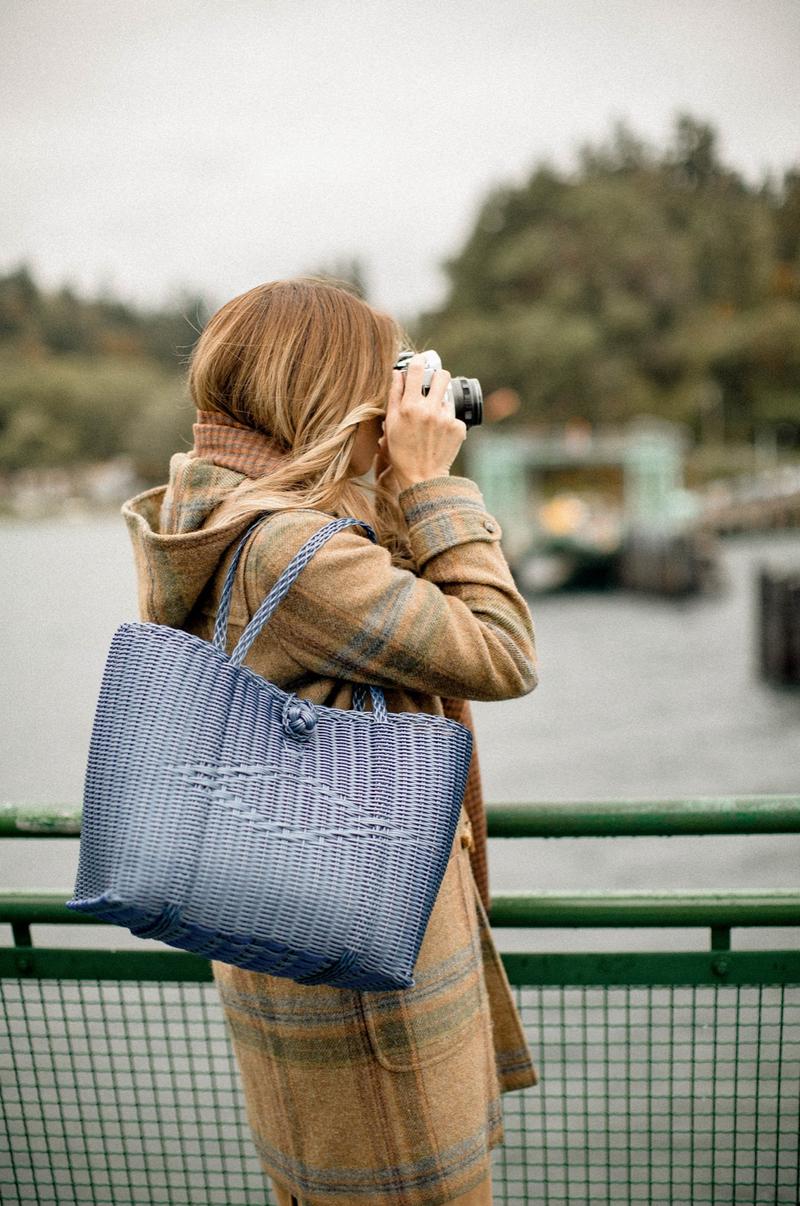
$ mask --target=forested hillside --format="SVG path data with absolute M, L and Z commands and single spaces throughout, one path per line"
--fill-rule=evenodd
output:
M 145 312 L 112 300 L 83 300 L 66 288 L 52 294 L 40 289 L 24 267 L 0 280 L 0 473 L 89 463 L 123 455 L 130 456 L 140 477 L 155 481 L 162 478 L 171 452 L 190 445 L 193 411 L 184 395 L 180 375 L 204 317 L 201 303 L 191 300 L 173 310 Z
M 520 408 L 506 423 L 560 424 L 575 416 L 606 424 L 649 413 L 684 422 L 704 442 L 749 440 L 767 429 L 786 446 L 800 447 L 800 167 L 778 181 L 750 184 L 721 160 L 713 128 L 684 116 L 665 150 L 653 150 L 621 126 L 608 145 L 586 148 L 573 174 L 539 164 L 522 187 L 499 188 L 489 196 L 463 249 L 446 265 L 451 285 L 443 307 L 420 318 L 414 330 L 419 346 L 436 346 L 451 371 L 480 377 L 486 394 L 503 388 L 518 391 Z M 68 289 L 48 293 L 22 268 L 0 280 L 0 475 L 23 469 L 83 465 L 125 455 L 141 479 L 163 481 L 170 453 L 191 444 L 192 411 L 181 375 L 208 310 L 196 299 L 153 313 L 109 299 L 83 300 Z
M 522 187 L 497 189 L 486 201 L 465 247 L 446 265 L 451 286 L 444 306 L 420 320 L 416 333 L 421 343 L 438 348 L 451 371 L 481 377 L 485 392 L 507 386 L 519 392 L 521 407 L 514 419 L 557 424 L 577 415 L 594 422 L 617 422 L 645 412 L 688 423 L 699 438 L 749 440 L 762 426 L 773 425 L 784 443 L 796 442 L 800 433 L 800 168 L 787 173 L 782 181 L 750 185 L 719 159 L 714 130 L 686 116 L 677 121 L 671 146 L 658 153 L 621 127 L 608 146 L 586 148 L 573 175 L 540 164 Z

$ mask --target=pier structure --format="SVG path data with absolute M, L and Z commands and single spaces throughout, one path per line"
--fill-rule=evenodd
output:
M 785 466 L 747 477 L 742 477 L 730 483 L 716 483 L 708 492 L 702 522 L 706 528 L 720 534 L 733 534 L 751 531 L 764 531 L 800 527 L 800 466 Z
M 655 421 L 637 425 L 624 434 L 595 434 L 586 424 L 567 428 L 561 437 L 544 437 L 519 431 L 475 433 L 467 447 L 468 471 L 481 487 L 489 511 L 499 519 L 503 532 L 504 549 L 512 567 L 525 586 L 526 569 L 549 549 L 557 548 L 562 558 L 615 560 L 619 582 L 630 589 L 677 595 L 695 593 L 712 587 L 714 580 L 714 560 L 708 537 L 700 531 L 702 500 L 684 487 L 684 441 L 679 430 L 672 425 Z M 548 473 L 616 471 L 620 527 L 615 542 L 592 542 L 576 534 L 567 540 L 555 541 L 543 528 L 540 518 L 543 500 L 542 481 Z

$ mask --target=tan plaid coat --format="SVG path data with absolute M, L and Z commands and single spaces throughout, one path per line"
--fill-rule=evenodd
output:
M 263 1165 L 274 1180 L 310 1206 L 434 1206 L 464 1194 L 488 1174 L 490 1149 L 502 1140 L 499 1092 L 537 1083 L 525 1039 L 470 869 L 471 826 L 464 811 L 415 971 L 415 988 L 401 992 L 371 993 L 307 986 L 215 962 L 214 971 L 241 1071 L 250 1125 Z M 537 681 L 531 620 L 499 549 L 499 531 L 471 481 L 445 477 L 413 487 L 401 495 L 418 575 L 393 567 L 389 555 L 354 528 L 338 534 L 315 555 L 252 648 L 246 663 L 269 680 L 319 704 L 350 708 L 354 681 L 383 686 L 389 710 L 443 712 L 442 700 L 505 699 L 530 691 Z M 258 433 L 219 419 L 196 427 L 196 452 L 173 457 L 169 486 L 150 490 L 122 508 L 134 544 L 141 618 L 210 637 L 225 571 L 249 519 L 212 527 L 214 510 L 243 480 L 269 472 L 276 453 Z M 272 515 L 251 537 L 237 567 L 230 614 L 229 649 L 296 550 L 331 517 L 310 510 Z

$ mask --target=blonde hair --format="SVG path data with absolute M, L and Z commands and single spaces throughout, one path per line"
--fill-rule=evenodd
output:
M 391 317 L 373 308 L 349 290 L 327 280 L 301 278 L 262 284 L 227 303 L 210 319 L 194 350 L 189 373 L 189 388 L 198 410 L 220 412 L 267 435 L 286 454 L 284 462 L 266 477 L 244 483 L 217 509 L 214 522 L 224 522 L 262 510 L 317 509 L 335 516 L 362 518 L 375 525 L 380 541 L 405 560 L 402 515 L 392 497 L 379 486 L 366 488 L 351 477 L 350 462 L 359 423 L 385 413 L 393 366 L 403 341 L 401 328 Z

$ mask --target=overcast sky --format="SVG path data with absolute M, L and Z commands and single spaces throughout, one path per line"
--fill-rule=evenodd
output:
M 262 281 L 313 269 L 353 255 L 364 259 L 372 300 L 404 317 L 441 299 L 441 261 L 459 248 L 487 191 L 497 183 L 522 181 L 543 156 L 568 167 L 582 142 L 605 136 L 619 117 L 662 146 L 678 111 L 685 110 L 718 126 L 724 158 L 752 178 L 800 162 L 800 0 L 401 0 L 385 6 L 373 0 L 0 0 L 0 271 L 27 261 L 48 285 L 69 281 L 85 292 L 108 287 L 131 299 L 157 304 L 185 288 L 198 289 L 220 302 Z

